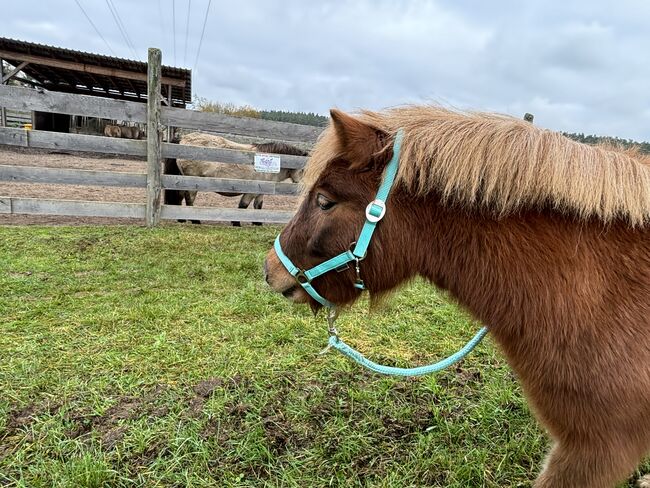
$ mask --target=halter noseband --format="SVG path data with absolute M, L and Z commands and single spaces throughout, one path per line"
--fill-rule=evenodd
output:
M 356 242 L 351 244 L 350 249 L 307 270 L 296 267 L 282 250 L 279 234 L 276 239 L 274 245 L 275 252 L 286 269 L 297 281 L 308 294 L 318 302 L 327 308 L 334 309 L 335 305 L 319 294 L 311 284 L 313 279 L 333 270 L 343 270 L 349 262 L 355 261 L 356 281 L 354 285 L 357 289 L 365 290 L 365 285 L 360 276 L 360 268 L 359 264 L 366 256 L 367 250 L 378 222 L 382 220 L 386 212 L 386 202 L 393 184 L 398 168 L 400 150 L 404 131 L 400 128 L 395 137 L 393 147 L 393 155 L 385 170 L 381 184 L 374 200 L 367 205 L 365 212 L 366 220 Z

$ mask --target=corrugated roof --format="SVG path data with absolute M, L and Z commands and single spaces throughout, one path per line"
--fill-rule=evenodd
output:
M 35 80 L 40 85 L 49 90 L 79 93 L 146 102 L 147 86 L 146 80 L 128 78 L 133 76 L 142 78 L 147 72 L 147 63 L 133 60 L 102 55 L 35 43 L 0 37 L 0 57 L 15 66 L 26 60 L 31 61 L 21 71 Z M 171 86 L 172 106 L 183 107 L 191 102 L 191 70 L 168 66 L 162 66 L 162 80 L 173 84 L 168 86 L 163 83 L 162 94 L 166 100 Z

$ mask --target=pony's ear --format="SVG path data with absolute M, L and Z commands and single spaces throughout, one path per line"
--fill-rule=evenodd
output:
M 354 117 L 343 112 L 337 109 L 331 109 L 330 112 L 333 127 L 340 145 L 341 155 L 350 162 L 350 169 L 360 170 L 367 169 L 370 165 L 376 161 L 376 157 L 385 149 L 387 138 L 387 134 L 383 131 L 367 124 Z

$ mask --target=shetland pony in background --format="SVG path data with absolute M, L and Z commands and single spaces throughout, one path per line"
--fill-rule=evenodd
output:
M 520 120 L 493 114 L 461 113 L 436 107 L 411 106 L 351 116 L 333 109 L 332 122 L 315 147 L 304 177 L 305 193 L 300 209 L 280 235 L 283 251 L 297 265 L 305 270 L 347 249 L 360 233 L 367 203 L 373 200 L 392 150 L 393 138 L 400 127 L 404 132 L 398 173 L 384 219 L 379 223 L 366 257 L 361 263 L 361 276 L 372 297 L 382 295 L 417 275 L 446 290 L 488 328 L 515 371 L 533 412 L 555 442 L 534 485 L 538 488 L 610 488 L 630 474 L 650 449 L 650 165 L 647 158 L 638 154 L 584 145 Z M 312 283 L 319 293 L 338 305 L 350 304 L 359 297 L 354 269 L 318 276 Z M 264 264 L 270 287 L 294 301 L 318 306 L 293 279 L 271 249 Z M 647 475 L 638 486 L 650 486 Z

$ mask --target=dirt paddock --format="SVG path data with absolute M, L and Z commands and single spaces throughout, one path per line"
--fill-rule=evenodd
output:
M 146 161 L 139 158 L 116 155 L 101 155 L 93 153 L 67 153 L 0 146 L 0 165 L 30 166 L 41 167 L 141 173 L 146 172 Z M 97 201 L 108 201 L 130 203 L 145 203 L 145 188 L 102 187 L 52 184 L 18 183 L 0 181 L 0 196 L 13 197 Z M 27 225 L 31 224 L 52 225 L 142 224 L 143 220 L 137 219 L 93 217 L 74 217 L 50 215 L 16 215 L 0 214 L 0 225 Z M 194 205 L 198 206 L 236 208 L 240 197 L 224 197 L 212 192 L 199 192 Z M 273 196 L 267 195 L 264 199 L 264 208 L 276 210 L 296 210 L 298 203 L 298 197 Z M 175 221 L 162 221 L 169 224 Z

